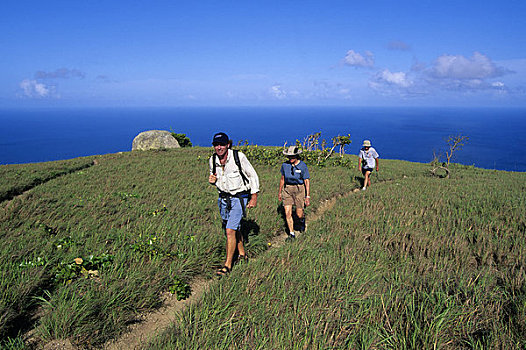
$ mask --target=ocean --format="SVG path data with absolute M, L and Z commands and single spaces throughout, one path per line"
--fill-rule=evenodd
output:
M 313 107 L 183 107 L 179 108 L 39 109 L 0 109 L 0 164 L 29 163 L 66 159 L 91 155 L 130 151 L 133 138 L 140 132 L 153 129 L 168 130 L 186 134 L 195 146 L 209 146 L 214 132 L 225 131 L 235 143 L 246 140 L 251 144 L 280 146 L 286 142 L 291 144 L 298 140 L 302 141 L 309 134 L 321 132 L 321 138 L 330 141 L 333 136 L 351 134 L 352 144 L 346 147 L 346 153 L 357 154 L 364 139 L 369 139 L 382 158 L 397 159 L 426 163 L 432 161 L 433 153 L 445 150 L 447 136 L 460 134 L 470 137 L 465 146 L 456 152 L 453 162 L 490 169 L 514 171 L 526 171 L 526 109 L 498 108 L 379 108 Z

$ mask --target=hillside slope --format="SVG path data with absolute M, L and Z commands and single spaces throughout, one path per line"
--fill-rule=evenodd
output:
M 473 341 L 483 344 L 517 345 L 525 342 L 519 331 L 524 328 L 524 242 L 525 175 L 457 166 L 448 180 L 428 176 L 428 165 L 383 159 L 381 172 L 372 179 L 375 184 L 368 191 L 339 199 L 333 209 L 310 226 L 308 233 L 296 242 L 264 254 L 271 239 L 282 232 L 284 225 L 277 197 L 280 157 L 268 162 L 275 152 L 250 153 L 263 185 L 257 208 L 248 213 L 248 247 L 250 254 L 261 258 L 245 266 L 238 266 L 231 275 L 205 294 L 202 304 L 186 310 L 175 330 L 148 346 L 164 348 L 197 348 L 214 343 L 223 347 L 257 348 L 272 344 L 271 348 L 295 347 L 356 346 L 370 341 L 371 346 L 391 342 L 393 347 L 412 341 L 425 347 L 431 343 L 458 344 Z M 72 161 L 59 176 L 50 176 L 26 192 L 2 203 L 0 221 L 2 278 L 0 312 L 0 333 L 15 342 L 20 331 L 31 329 L 41 344 L 57 339 L 66 339 L 82 348 L 98 347 L 122 333 L 141 313 L 158 308 L 171 287 L 193 280 L 197 275 L 209 279 L 223 258 L 223 237 L 217 214 L 215 189 L 206 183 L 209 149 L 195 148 L 182 150 L 115 154 Z M 315 212 L 324 201 L 358 188 L 360 179 L 353 160 L 345 166 L 311 167 L 313 205 L 308 212 Z M 43 172 L 42 164 L 29 164 L 15 171 Z M 451 320 L 466 311 L 470 327 L 458 328 L 465 323 Z M 431 321 L 447 310 L 439 333 Z M 0 184 L 9 191 L 10 179 Z M 492 307 L 493 312 L 473 312 Z M 451 291 L 467 287 L 461 294 Z M 81 170 L 79 164 L 92 165 Z M 466 301 L 473 309 L 462 307 Z

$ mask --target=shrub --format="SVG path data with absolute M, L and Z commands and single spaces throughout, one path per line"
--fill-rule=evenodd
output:
M 177 133 L 176 133 L 172 131 L 171 133 L 172 135 L 178 142 L 181 147 L 192 147 L 192 144 L 190 140 L 186 135 L 187 134 Z

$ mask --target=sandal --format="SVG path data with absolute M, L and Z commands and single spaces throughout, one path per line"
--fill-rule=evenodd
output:
M 224 266 L 216 272 L 216 275 L 220 277 L 227 275 L 229 272 L 230 274 L 231 269 L 226 266 Z
M 238 255 L 236 262 L 236 263 L 240 264 L 238 263 L 248 263 L 249 259 L 247 255 Z

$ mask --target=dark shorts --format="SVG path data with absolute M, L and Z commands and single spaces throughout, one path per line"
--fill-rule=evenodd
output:
M 372 173 L 374 169 L 372 168 L 362 168 L 362 174 L 364 175 L 367 173 L 365 172 L 370 172 Z

